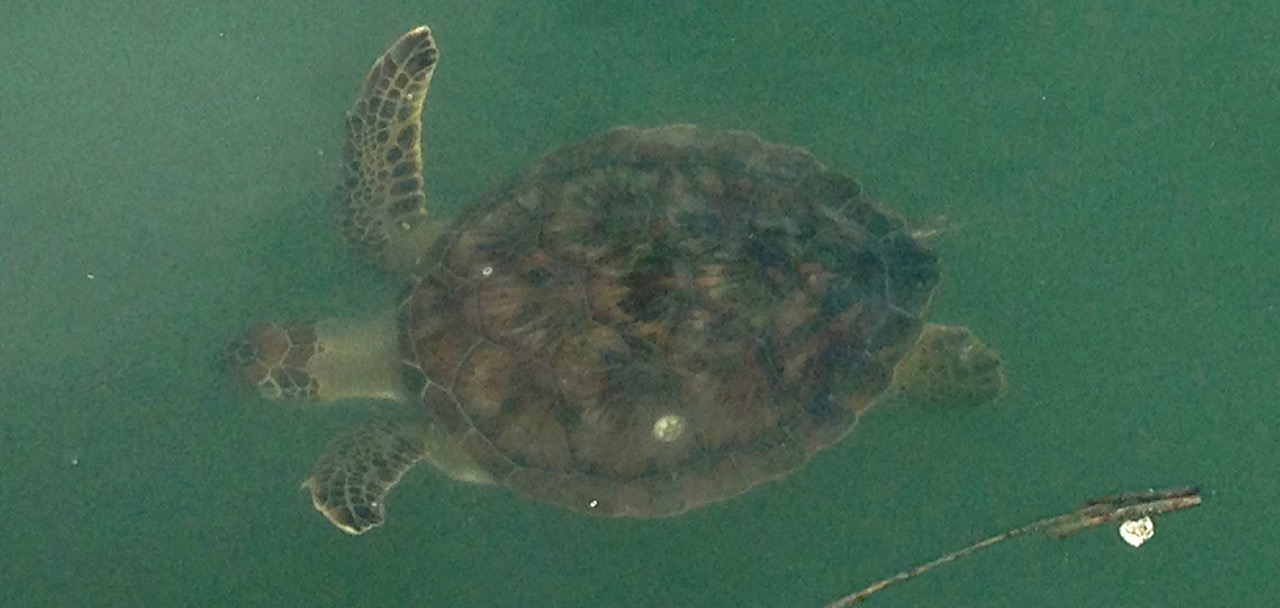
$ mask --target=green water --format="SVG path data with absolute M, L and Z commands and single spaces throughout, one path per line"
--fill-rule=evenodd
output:
M 226 2 L 9 2 L 0 32 L 0 504 L 0 604 L 8 606 L 815 606 L 942 552 L 1109 492 L 1192 483 L 1205 487 L 1205 506 L 1159 519 L 1152 542 L 1133 551 L 1108 526 L 1062 541 L 1024 537 L 877 596 L 872 606 L 1262 606 L 1280 603 L 1276 470 L 1280 470 L 1280 235 L 1279 4 L 1267 1 L 817 2 L 610 2 L 584 0 L 288 3 Z M 388 525 L 356 539 L 339 533 L 315 514 L 298 485 L 329 436 L 369 414 L 369 406 L 298 412 L 238 398 L 214 365 L 220 344 L 252 319 L 363 313 L 387 304 L 395 291 L 340 252 L 326 216 L 343 114 L 370 62 L 399 34 L 420 22 L 433 25 L 442 53 L 426 115 L 428 177 L 434 200 L 448 213 L 549 148 L 615 124 L 697 123 L 745 129 L 806 146 L 915 219 L 946 215 L 945 276 L 934 319 L 967 324 L 1005 355 L 1013 388 L 998 405 L 971 411 L 877 410 L 852 436 L 798 473 L 731 502 L 664 521 L 597 521 L 415 471 L 391 498 Z

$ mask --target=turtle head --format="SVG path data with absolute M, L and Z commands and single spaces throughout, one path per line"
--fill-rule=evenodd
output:
M 404 387 L 402 363 L 399 354 L 397 324 L 394 314 L 386 314 L 370 320 L 356 321 L 331 319 L 314 322 L 295 322 L 265 323 L 254 326 L 229 344 L 225 351 L 226 362 L 237 382 L 251 387 L 267 399 L 287 401 L 329 401 L 344 398 L 373 398 L 403 401 L 409 399 Z
M 255 325 L 230 343 L 225 350 L 226 362 L 236 379 L 253 388 L 266 398 L 277 400 L 314 400 L 320 397 L 320 382 L 309 370 L 310 359 L 318 352 L 315 324 L 306 322 L 285 322 L 281 323 L 266 323 Z

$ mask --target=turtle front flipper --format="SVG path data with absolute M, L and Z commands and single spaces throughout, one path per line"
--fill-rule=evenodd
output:
M 421 135 L 423 106 L 439 54 L 429 27 L 421 26 L 403 35 L 376 61 L 366 78 L 362 91 L 347 115 L 347 137 L 344 147 L 343 178 L 339 188 L 339 228 L 347 244 L 377 262 L 399 272 L 410 270 L 419 264 L 426 248 L 438 233 L 438 225 L 428 217 L 422 167 Z
M 1000 397 L 1006 389 L 1006 381 L 1000 356 L 996 351 L 983 343 L 965 327 L 927 324 L 915 344 L 895 367 L 892 393 L 900 394 L 910 400 L 935 405 L 978 405 L 988 403 Z
M 385 496 L 408 469 L 426 456 L 426 443 L 425 425 L 395 421 L 381 421 L 364 425 L 343 434 L 331 441 L 304 485 L 310 490 L 315 508 L 340 529 L 351 534 L 360 534 L 382 524 L 385 519 Z

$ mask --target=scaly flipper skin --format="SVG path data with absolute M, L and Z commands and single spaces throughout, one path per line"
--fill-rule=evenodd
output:
M 311 491 L 314 507 L 340 529 L 351 534 L 360 534 L 380 525 L 385 521 L 385 496 L 409 468 L 426 456 L 426 425 L 395 421 L 380 421 L 362 426 L 345 433 L 331 441 L 304 485 Z
M 347 138 L 344 147 L 343 179 L 339 187 L 339 228 L 348 245 L 379 264 L 396 271 L 410 271 L 419 264 L 426 247 L 434 238 L 439 228 L 428 216 L 422 169 L 422 110 L 439 54 L 430 30 L 424 26 L 411 30 L 396 41 L 371 68 L 361 93 L 347 115 Z

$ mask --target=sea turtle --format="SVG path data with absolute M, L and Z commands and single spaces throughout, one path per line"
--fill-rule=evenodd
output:
M 374 64 L 348 117 L 338 223 L 348 245 L 410 282 L 406 296 L 392 312 L 364 321 L 259 324 L 228 347 L 236 376 L 271 398 L 321 400 L 374 396 L 404 403 L 398 412 L 332 440 L 306 482 L 316 508 L 346 533 L 360 534 L 384 522 L 386 494 L 413 464 L 425 459 L 455 479 L 501 485 L 527 497 L 599 516 L 661 517 L 730 498 L 765 480 L 782 477 L 846 435 L 868 408 L 887 395 L 905 392 L 935 403 L 991 401 L 1004 390 L 1000 358 L 963 328 L 925 325 L 924 318 L 940 274 L 936 254 L 901 216 L 869 197 L 853 180 L 827 168 L 801 147 L 765 142 L 753 134 L 692 126 L 618 127 L 553 151 L 446 223 L 428 213 L 421 161 L 421 113 L 439 53 L 427 26 L 400 37 Z

